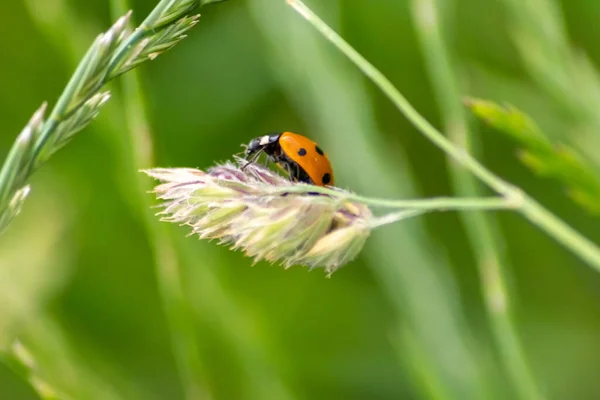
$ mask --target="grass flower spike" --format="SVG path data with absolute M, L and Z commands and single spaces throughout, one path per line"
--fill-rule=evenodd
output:
M 46 114 L 46 102 L 36 112 L 16 140 L 0 170 L 0 234 L 18 213 L 30 190 L 27 182 L 30 176 L 56 152 L 71 140 L 75 134 L 87 127 L 110 97 L 110 92 L 100 90 L 110 81 L 149 60 L 153 60 L 185 38 L 188 31 L 196 25 L 199 15 L 191 14 L 196 8 L 223 0 L 161 0 L 140 25 L 131 31 L 128 27 L 131 11 L 121 17 L 105 32 L 97 36 L 82 59 L 54 107 Z
M 240 249 L 257 261 L 279 262 L 287 267 L 294 265 L 303 265 L 311 268 L 323 267 L 329 276 L 343 265 L 355 258 L 361 250 L 372 230 L 378 227 L 432 211 L 444 211 L 460 209 L 481 210 L 515 208 L 514 202 L 501 198 L 443 198 L 404 200 L 389 200 L 364 197 L 339 188 L 325 187 L 293 182 L 259 164 L 253 163 L 246 165 L 247 160 L 237 157 L 232 161 L 217 165 L 205 171 L 186 168 L 158 168 L 142 171 L 161 182 L 153 191 L 162 202 L 161 220 L 189 226 L 202 239 L 217 239 L 222 244 L 228 244 L 234 249 Z M 373 215 L 371 207 L 391 208 L 397 210 L 380 216 Z
M 287 267 L 294 265 L 303 265 L 311 267 L 324 267 L 328 275 L 352 259 L 360 252 L 371 230 L 372 213 L 366 205 L 346 200 L 346 191 L 336 190 L 331 194 L 314 193 L 314 186 L 295 183 L 257 164 L 251 164 L 241 170 L 244 160 L 238 159 L 234 162 L 228 162 L 211 168 L 206 172 L 188 168 L 154 169 L 144 172 L 163 182 L 154 189 L 158 198 L 163 201 L 163 220 L 190 226 L 193 232 L 203 239 L 218 239 L 220 243 L 228 244 L 235 249 L 240 249 L 256 260 L 279 261 Z

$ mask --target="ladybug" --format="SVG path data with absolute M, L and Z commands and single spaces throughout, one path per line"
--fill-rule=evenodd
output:
M 253 139 L 248 145 L 245 151 L 245 159 L 249 160 L 247 165 L 253 162 L 264 152 L 267 156 L 269 161 L 273 162 L 284 169 L 289 173 L 290 178 L 294 181 L 312 184 L 318 186 L 326 186 L 334 184 L 334 179 L 333 172 L 328 157 L 316 143 L 302 135 L 290 132 L 281 132 L 263 136 Z

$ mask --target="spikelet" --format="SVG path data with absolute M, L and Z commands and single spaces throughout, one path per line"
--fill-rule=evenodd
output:
M 242 251 L 256 262 L 262 260 L 278 262 L 286 267 L 298 265 L 324 268 L 328 275 L 357 256 L 370 233 L 371 212 L 366 205 L 345 200 L 346 192 L 337 188 L 330 194 L 314 193 L 315 186 L 290 181 L 255 163 L 248 165 L 243 170 L 239 167 L 246 161 L 236 157 L 235 162 L 226 162 L 204 171 L 186 168 L 159 168 L 142 171 L 161 182 L 153 191 L 162 202 L 160 215 L 164 221 L 186 225 L 201 239 L 216 239 L 221 243 Z

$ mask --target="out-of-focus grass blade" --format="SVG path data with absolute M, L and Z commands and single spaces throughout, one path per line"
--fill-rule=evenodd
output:
M 277 362 L 271 357 L 278 352 L 261 333 L 261 328 L 258 321 L 252 319 L 251 314 L 240 304 L 234 300 L 234 294 L 228 292 L 219 278 L 210 268 L 203 268 L 198 265 L 198 260 L 202 259 L 204 266 L 218 266 L 220 261 L 202 249 L 197 241 L 189 241 L 182 238 L 177 241 L 177 252 L 182 255 L 182 260 L 190 267 L 189 274 L 189 283 L 194 285 L 193 292 L 190 287 L 190 301 L 197 319 L 202 320 L 216 332 L 234 355 L 245 378 L 243 392 L 246 398 L 259 400 L 264 399 L 291 400 L 295 399 L 295 395 L 291 388 L 287 386 Z M 239 268 L 245 268 L 245 265 L 235 265 Z
M 505 249 L 505 244 L 492 215 L 481 212 L 462 212 L 461 216 L 471 243 L 471 247 L 476 257 L 481 286 L 496 348 L 512 389 L 523 400 L 543 399 L 531 370 L 514 322 L 514 306 L 507 283 L 510 279 L 510 272 Z M 473 137 L 465 111 L 461 103 L 461 83 L 459 79 L 461 66 L 447 37 L 454 33 L 444 28 L 452 24 L 452 19 L 457 3 L 450 0 L 443 3 L 437 0 L 412 0 L 415 25 L 447 135 L 456 144 L 471 153 L 477 152 L 477 138 Z M 481 186 L 472 174 L 448 160 L 451 177 L 456 193 L 462 196 L 474 196 L 481 195 Z M 540 135 L 535 126 L 526 118 L 510 121 L 532 135 Z
M 565 186 L 569 197 L 579 205 L 591 213 L 596 215 L 600 214 L 600 181 L 594 173 L 594 167 L 574 149 L 565 144 L 556 144 L 547 138 L 535 122 L 527 115 L 512 105 L 503 106 L 491 101 L 473 98 L 469 98 L 466 103 L 475 115 L 489 125 L 517 141 L 521 147 L 517 155 L 522 162 L 538 175 L 558 180 Z
M 125 169 L 124 175 L 132 196 L 137 204 L 136 210 L 144 224 L 154 257 L 154 264 L 161 298 L 170 327 L 171 347 L 176 361 L 185 395 L 187 399 L 210 398 L 203 381 L 205 374 L 199 355 L 192 315 L 187 298 L 182 286 L 181 265 L 166 228 L 154 217 L 150 199 L 147 194 L 151 189 L 151 184 L 138 170 L 153 166 L 153 140 L 146 110 L 146 101 L 137 70 L 130 73 L 121 77 L 123 85 L 123 118 L 127 126 L 127 132 L 114 132 L 118 135 L 124 135 L 127 139 L 119 142 L 123 148 L 114 150 L 124 158 Z M 113 17 L 123 14 L 129 7 L 127 0 L 110 0 L 110 4 Z M 164 45 L 170 48 L 174 43 L 162 43 L 163 36 L 159 34 L 156 43 L 147 43 L 150 54 L 161 51 L 157 46 Z M 187 16 L 184 20 L 186 30 L 195 24 L 195 19 L 190 26 Z M 144 56 L 145 49 L 134 58 Z M 180 7 L 190 7 L 184 1 Z M 128 68 L 132 68 L 137 64 L 133 62 Z
M 514 44 L 520 53 L 523 64 L 532 79 L 538 83 L 538 87 L 559 107 L 568 114 L 569 129 L 562 132 L 561 139 L 567 144 L 576 147 L 578 153 L 588 159 L 596 174 L 600 173 L 600 154 L 597 150 L 600 145 L 600 114 L 597 109 L 600 102 L 600 74 L 593 62 L 583 49 L 572 46 L 566 21 L 560 2 L 549 0 L 541 0 L 525 2 L 518 0 L 501 0 L 507 11 L 509 28 Z M 578 191 L 574 191 L 574 198 L 587 197 Z M 586 198 L 581 204 L 588 203 Z
M 14 343 L 12 349 L 13 355 L 26 369 L 25 373 L 38 391 L 49 395 L 51 399 L 70 400 L 88 399 L 99 400 L 139 400 L 148 398 L 148 394 L 133 381 L 127 380 L 127 374 L 116 368 L 112 363 L 106 364 L 99 349 L 92 347 L 87 347 L 85 352 L 87 357 L 81 355 L 81 346 L 76 350 L 64 330 L 54 319 L 47 315 L 39 315 L 36 319 L 27 321 L 25 329 L 18 342 Z
M 0 357 L 33 387 L 42 399 L 64 399 L 62 385 L 51 377 L 42 378 L 33 365 L 32 356 L 24 357 L 28 352 L 24 351 L 17 338 L 29 335 L 32 322 L 46 319 L 46 306 L 65 284 L 70 272 L 70 253 L 68 247 L 69 242 L 67 231 L 73 216 L 69 209 L 69 197 L 61 187 L 59 180 L 49 179 L 54 188 L 42 199 L 34 197 L 27 203 L 28 213 L 12 225 L 10 235 L 6 235 L 0 245 Z M 42 331 L 36 335 L 37 342 L 46 344 L 49 339 L 48 332 Z M 39 189 L 44 190 L 43 184 L 38 184 Z
M 413 179 L 403 155 L 395 149 L 392 157 L 388 144 L 377 133 L 371 102 L 361 81 L 362 77 L 336 57 L 319 37 L 282 2 L 275 4 L 269 0 L 255 0 L 250 3 L 252 13 L 271 46 L 268 51 L 273 69 L 279 73 L 281 85 L 288 98 L 305 118 L 312 132 L 325 132 L 317 138 L 327 149 L 339 149 L 330 151 L 329 157 L 333 161 L 340 184 L 351 184 L 352 189 L 362 194 L 373 193 L 394 198 L 414 196 Z M 447 265 L 415 219 L 381 229 L 373 234 L 363 253 L 383 291 L 393 306 L 393 320 L 412 333 L 408 336 L 395 329 L 391 335 L 398 358 L 416 376 L 414 389 L 425 399 L 435 392 L 440 399 L 487 398 L 486 389 L 480 362 L 472 347 L 472 340 L 460 308 L 453 278 L 446 273 Z M 414 339 L 409 344 L 405 338 L 409 336 Z M 326 7 L 331 10 L 331 2 Z
M 14 223 L 10 233 L 0 244 L 0 349 L 8 349 L 26 321 L 35 319 L 50 299 L 64 284 L 69 275 L 69 253 L 66 247 L 65 232 L 73 216 L 68 212 L 69 202 L 68 195 L 59 188 L 55 188 L 41 201 L 34 197 L 28 204 L 29 213 Z M 55 197 L 51 193 L 56 193 Z

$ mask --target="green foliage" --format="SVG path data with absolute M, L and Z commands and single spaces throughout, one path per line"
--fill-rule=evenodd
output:
M 517 141 L 521 148 L 518 153 L 519 160 L 540 176 L 554 178 L 561 182 L 567 189 L 568 195 L 577 203 L 590 212 L 596 215 L 600 213 L 600 181 L 594 172 L 594 166 L 584 159 L 577 150 L 565 144 L 553 143 L 530 117 L 515 107 L 510 105 L 502 106 L 494 102 L 480 99 L 470 98 L 466 103 L 473 113 L 492 127 L 505 134 Z
M 31 384 L 32 388 L 36 391 L 40 398 L 44 400 L 65 400 L 69 398 L 66 394 L 57 392 L 54 388 L 38 375 L 38 366 L 34 356 L 22 343 L 16 341 L 12 347 L 12 352 L 4 357 L 3 363 L 4 362 Z
M 130 17 L 130 13 L 118 19 L 108 31 L 98 36 L 86 53 L 54 108 L 48 118 L 44 119 L 45 105 L 37 111 L 16 141 L 0 172 L 0 233 L 4 230 L 10 222 L 18 213 L 29 191 L 26 182 L 31 174 L 54 153 L 63 146 L 78 132 L 85 128 L 98 114 L 100 109 L 109 98 L 109 92 L 100 93 L 99 90 L 109 81 L 146 61 L 151 60 L 170 48 L 185 37 L 185 33 L 195 25 L 199 16 L 186 16 L 196 5 L 196 1 L 173 1 L 163 0 L 148 17 L 140 27 L 131 34 L 126 34 L 125 30 Z
M 284 269 L 252 261 L 215 243 L 186 237 L 190 229 L 157 221 L 150 191 L 154 182 L 138 169 L 190 167 L 202 170 L 228 159 L 252 138 L 271 131 L 293 130 L 317 140 L 328 153 L 340 187 L 365 198 L 406 199 L 404 205 L 449 206 L 447 195 L 474 196 L 489 190 L 476 182 L 470 187 L 446 176 L 450 168 L 469 174 L 462 150 L 452 160 L 426 140 L 356 68 L 283 0 L 236 0 L 203 9 L 201 23 L 187 33 L 172 12 L 184 11 L 191 22 L 193 7 L 210 1 L 166 1 L 153 15 L 164 12 L 152 47 L 145 37 L 114 65 L 124 66 L 135 52 L 146 59 L 171 46 L 164 33 L 171 28 L 175 39 L 187 34 L 184 44 L 99 89 L 97 101 L 85 104 L 93 86 L 83 87 L 61 131 L 45 143 L 58 149 L 79 125 L 85 132 L 57 153 L 40 151 L 44 165 L 25 181 L 11 168 L 8 178 L 22 181 L 8 192 L 31 184 L 34 190 L 0 241 L 0 342 L 2 358 L 0 365 L 0 399 L 40 400 L 39 381 L 66 399 L 251 399 L 528 399 L 518 382 L 537 384 L 545 399 L 595 399 L 600 388 L 596 368 L 600 353 L 597 291 L 600 276 L 513 211 L 486 212 L 483 220 L 470 211 L 462 220 L 454 212 L 434 213 L 374 229 L 357 258 L 328 278 L 303 268 Z M 596 2 L 562 2 L 565 13 L 548 13 L 548 6 L 559 7 L 554 0 L 484 2 L 477 0 L 330 1 L 305 0 L 312 9 L 389 80 L 389 89 L 399 88 L 407 103 L 435 137 L 439 125 L 453 146 L 469 149 L 478 161 L 526 192 L 535 186 L 536 200 L 553 210 L 530 215 L 535 224 L 559 214 L 575 229 L 555 228 L 564 243 L 580 230 L 590 239 L 587 254 L 592 261 L 600 235 L 597 220 L 572 213 L 572 202 L 533 174 L 523 174 L 509 154 L 477 153 L 477 143 L 491 138 L 465 134 L 461 97 L 465 92 L 487 99 L 503 99 L 528 111 L 553 143 L 565 143 L 597 164 L 594 121 L 597 91 L 590 77 L 599 57 L 594 26 L 600 7 Z M 0 152 L 16 161 L 31 157 L 31 142 L 10 146 L 38 101 L 58 94 L 96 36 L 131 6 L 137 26 L 157 0 L 109 1 L 124 8 L 108 12 L 108 1 L 25 0 L 6 4 L 0 29 L 4 62 L 0 63 L 0 118 L 3 122 Z M 37 136 L 49 118 L 32 119 L 28 131 Z M 27 189 L 3 200 L 16 210 Z M 585 65 L 567 60 L 584 50 L 588 55 Z M 379 221 L 380 225 L 413 215 L 401 212 Z M 23 345 L 29 355 L 15 360 L 15 342 Z M 492 239 L 481 222 L 497 221 Z M 528 362 L 534 379 L 526 374 L 515 352 Z M 428 44 L 414 35 L 442 37 Z M 521 211 L 524 198 L 514 197 L 511 204 Z M 109 90 L 112 98 L 101 106 L 102 93 Z M 430 63 L 436 53 L 445 64 Z M 411 14 L 414 3 L 423 6 Z

